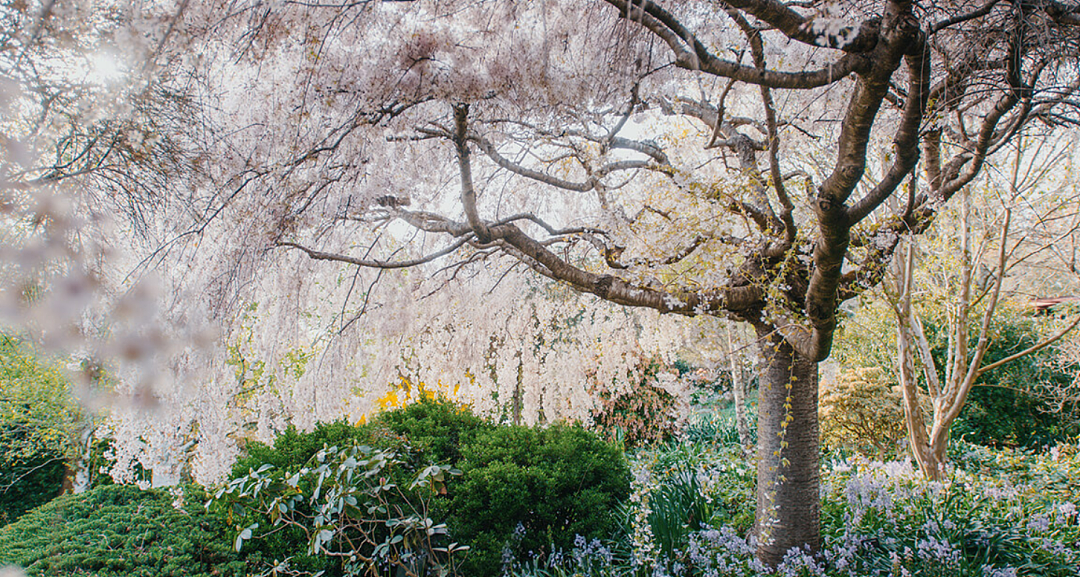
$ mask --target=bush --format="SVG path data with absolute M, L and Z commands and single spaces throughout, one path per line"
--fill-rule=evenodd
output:
M 981 376 L 972 390 L 952 430 L 953 438 L 964 437 L 973 442 L 997 448 L 1008 447 L 1039 447 L 1067 439 L 1078 433 L 1076 414 L 1067 407 L 1056 407 L 1052 400 L 1056 391 L 1067 389 L 1076 375 L 1075 370 L 1057 363 L 1058 343 L 1002 366 Z M 989 364 L 1031 347 L 1056 328 L 1048 319 L 1019 314 L 1013 307 L 1003 307 L 992 326 L 993 342 L 982 363 Z M 935 350 L 940 366 L 944 366 L 944 354 Z M 938 341 L 945 337 L 939 334 Z
M 1078 428 L 1073 416 L 1050 412 L 1043 401 L 1022 391 L 994 386 L 976 386 L 971 391 L 961 413 L 953 426 L 951 433 L 954 438 L 962 438 L 995 448 L 1014 447 L 1034 448 L 1052 444 L 1076 434 Z M 1043 378 L 1036 373 L 1033 379 Z
M 58 365 L 40 357 L 28 345 L 8 335 L 0 334 L 0 524 L 11 522 L 30 509 L 46 503 L 60 494 L 68 471 L 67 464 L 78 456 L 80 434 L 90 421 L 69 393 L 69 384 Z
M 629 471 L 621 451 L 578 426 L 555 425 L 546 429 L 511 426 L 494 428 L 478 435 L 473 442 L 461 447 L 463 458 L 458 466 L 463 472 L 462 480 L 450 486 L 447 521 L 453 538 L 473 546 L 473 551 L 465 566 L 470 575 L 496 575 L 506 562 L 570 549 L 576 536 L 590 539 L 607 537 L 616 527 L 615 508 L 629 493 Z
M 258 522 L 238 527 L 234 545 L 239 551 L 246 541 L 278 532 L 283 525 L 302 535 L 308 552 L 314 556 L 338 560 L 327 565 L 348 575 L 392 573 L 419 576 L 452 574 L 457 549 L 468 549 L 445 541 L 446 527 L 429 518 L 428 504 L 432 496 L 445 493 L 447 479 L 461 472 L 445 466 L 428 466 L 406 484 L 389 482 L 392 470 L 401 464 L 393 450 L 377 450 L 365 445 L 346 448 L 333 447 L 321 450 L 301 469 L 279 469 L 266 465 L 234 480 L 218 491 L 209 505 L 230 513 L 268 515 L 274 526 L 261 526 Z M 309 574 L 306 568 L 293 566 L 292 559 L 275 560 L 271 574 Z
M 402 409 L 384 412 L 376 416 L 366 434 L 366 441 L 384 447 L 403 447 L 411 451 L 415 458 L 420 456 L 431 462 L 458 464 L 462 457 L 462 448 L 472 443 L 477 435 L 494 430 L 496 425 L 485 420 L 465 408 L 446 400 L 435 400 L 425 398 Z M 417 466 L 422 464 L 414 460 L 413 464 Z
M 0 529 L 0 566 L 10 564 L 24 567 L 28 575 L 155 576 L 214 576 L 245 575 L 244 564 L 231 552 L 223 537 L 227 529 L 218 519 L 205 513 L 203 506 L 206 495 L 196 488 L 186 487 L 183 506 L 179 510 L 172 505 L 177 498 L 167 491 L 155 490 L 142 491 L 133 486 L 101 486 L 81 494 L 63 496 L 28 513 L 14 523 Z
M 342 419 L 329 423 L 318 423 L 312 432 L 301 432 L 291 425 L 275 438 L 272 446 L 259 442 L 251 442 L 244 447 L 245 453 L 233 464 L 231 478 L 236 478 L 260 467 L 265 464 L 270 464 L 279 469 L 287 469 L 291 467 L 303 465 L 325 446 L 343 446 L 364 438 L 367 433 L 367 429 L 355 427 Z
M 819 404 L 819 418 L 823 443 L 828 447 L 849 449 L 881 459 L 896 456 L 906 435 L 902 395 L 898 387 L 878 368 L 843 369 L 835 380 L 822 382 Z
M 402 487 L 430 464 L 448 465 L 462 471 L 462 476 L 447 482 L 446 493 L 430 500 L 431 519 L 448 526 L 450 540 L 472 547 L 461 568 L 464 575 L 497 575 L 502 568 L 504 548 L 516 558 L 529 554 L 549 554 L 555 550 L 569 550 L 577 534 L 590 539 L 608 536 L 615 526 L 614 510 L 629 491 L 629 471 L 621 451 L 578 426 L 555 425 L 546 429 L 495 425 L 446 400 L 422 399 L 401 409 L 381 413 L 369 423 L 354 427 L 342 422 L 321 425 L 309 434 L 290 429 L 277 438 L 273 447 L 255 443 L 233 469 L 237 479 L 267 463 L 281 469 L 298 470 L 325 446 L 364 444 L 396 451 L 402 462 L 388 473 L 388 480 Z M 259 543 L 258 549 L 268 561 L 293 556 L 293 567 L 339 575 L 344 569 L 340 562 L 306 556 L 306 537 L 295 529 L 275 533 Z M 232 526 L 243 528 L 257 522 L 264 528 L 273 525 L 268 517 L 251 515 L 231 520 Z

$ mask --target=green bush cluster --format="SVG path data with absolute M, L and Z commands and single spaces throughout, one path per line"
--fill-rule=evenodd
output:
M 1059 410 L 1046 400 L 1043 389 L 1065 388 L 1075 377 L 1075 372 L 1055 363 L 1056 347 L 1052 346 L 1011 362 L 981 376 L 970 393 L 963 409 L 952 429 L 952 436 L 996 448 L 1011 447 L 1040 447 L 1073 437 L 1080 432 L 1080 422 L 1075 411 Z M 1044 319 L 1018 314 L 1008 308 L 999 318 L 995 318 L 992 328 L 993 344 L 987 352 L 982 364 L 990 364 L 1026 349 L 1039 342 L 1048 329 L 1039 325 Z M 946 336 L 938 334 L 934 354 L 939 366 L 944 366 L 945 355 L 940 343 Z
M 449 527 L 449 539 L 472 547 L 462 566 L 463 575 L 498 575 L 507 560 L 549 555 L 571 547 L 577 534 L 590 539 L 608 536 L 614 531 L 617 519 L 613 512 L 629 492 L 629 470 L 621 450 L 579 427 L 559 424 L 546 428 L 495 425 L 448 401 L 422 400 L 405 408 L 380 414 L 368 424 L 352 426 L 342 422 L 319 425 L 309 434 L 290 429 L 276 439 L 273 447 L 254 443 L 233 470 L 236 478 L 267 463 L 282 469 L 299 469 L 325 446 L 361 444 L 398 451 L 404 466 L 392 475 L 392 481 L 406 487 L 408 477 L 430 464 L 450 465 L 462 471 L 463 475 L 448 482 L 445 493 L 431 501 L 431 517 Z M 268 561 L 293 556 L 292 566 L 335 574 L 343 570 L 339 563 L 306 556 L 303 538 L 282 530 L 256 546 Z M 231 519 L 231 525 L 245 527 L 255 522 L 268 528 L 270 519 Z
M 452 537 L 474 547 L 465 575 L 496 575 L 504 564 L 503 553 L 508 547 L 513 559 L 547 555 L 569 549 L 577 535 L 590 539 L 606 537 L 614 530 L 616 519 L 612 513 L 629 492 L 629 473 L 625 459 L 619 450 L 578 426 L 556 425 L 545 429 L 520 427 L 497 427 L 477 435 L 461 448 L 462 459 L 458 466 L 463 472 L 462 480 L 449 487 L 446 522 L 450 528 Z
M 27 511 L 60 495 L 68 469 L 67 464 L 77 456 L 80 433 L 87 424 L 87 417 L 70 394 L 68 382 L 58 364 L 41 357 L 27 344 L 9 335 L 0 334 L 0 524 L 11 522 Z
M 245 564 L 232 552 L 224 536 L 228 530 L 221 520 L 204 511 L 205 493 L 195 487 L 185 487 L 181 508 L 173 506 L 178 497 L 163 490 L 141 490 L 133 486 L 112 485 L 99 487 L 84 493 L 62 496 L 28 513 L 15 522 L 0 529 L 0 566 L 15 565 L 23 567 L 28 575 L 82 575 L 103 577 L 236 576 L 245 575 Z
M 1061 365 L 1059 343 L 1050 346 L 1001 366 L 978 377 L 951 432 L 951 436 L 991 447 L 1038 447 L 1069 439 L 1080 433 L 1080 412 L 1073 406 L 1056 407 L 1054 391 L 1067 387 L 1076 376 L 1075 367 Z M 863 370 L 858 367 L 894 367 L 896 362 L 895 321 L 887 307 L 863 302 L 855 315 L 845 318 L 833 355 L 845 372 Z M 1027 349 L 1055 331 L 1057 327 L 1046 318 L 1023 314 L 1016 304 L 1002 303 L 989 328 L 988 337 L 992 340 L 981 363 L 986 366 Z M 948 361 L 949 332 L 943 318 L 931 316 L 921 319 L 939 375 L 943 377 Z M 981 322 L 972 322 L 970 343 L 977 341 Z M 897 384 L 895 374 L 886 374 L 885 384 Z M 926 386 L 920 374 L 920 388 L 925 394 Z

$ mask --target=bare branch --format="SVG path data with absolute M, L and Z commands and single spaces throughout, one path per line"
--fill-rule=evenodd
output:
M 470 235 L 457 240 L 445 248 L 429 255 L 419 258 L 400 261 L 386 261 L 360 258 L 334 253 L 329 253 L 315 250 L 290 241 L 279 241 L 275 246 L 295 248 L 303 251 L 311 258 L 317 260 L 324 260 L 340 262 L 368 268 L 385 269 L 396 269 L 413 267 L 428 263 L 450 254 L 459 249 L 472 239 Z
M 981 7 L 973 11 L 951 17 L 936 23 L 931 26 L 928 34 L 932 35 L 937 33 L 946 28 L 987 15 L 1001 0 L 989 0 Z
M 861 54 L 849 53 L 822 69 L 804 72 L 782 72 L 746 66 L 718 58 L 710 52 L 700 40 L 686 29 L 671 15 L 650 0 L 644 0 L 640 3 L 636 0 L 605 0 L 619 9 L 621 16 L 644 27 L 665 41 L 674 53 L 678 67 L 702 72 L 747 83 L 775 88 L 808 89 L 829 85 L 843 79 L 852 73 L 864 70 L 871 64 L 867 57 Z M 810 34 L 791 29 L 798 39 L 811 37 Z

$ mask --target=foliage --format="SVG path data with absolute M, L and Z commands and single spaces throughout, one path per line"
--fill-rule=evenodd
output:
M 176 493 L 160 490 L 140 490 L 133 486 L 112 485 L 99 487 L 84 493 L 65 495 L 25 515 L 17 521 L 0 529 L 0 565 L 13 564 L 24 567 L 28 575 L 85 575 L 105 577 L 242 576 L 246 574 L 244 564 L 220 537 L 227 531 L 225 525 L 204 510 L 205 493 L 194 487 L 177 488 Z
M 639 565 L 635 564 L 631 555 L 621 542 L 615 541 L 588 540 L 578 535 L 571 550 L 559 552 L 542 560 L 535 557 L 524 562 L 515 562 L 505 568 L 502 575 L 506 577 L 628 577 L 640 575 L 642 571 Z
M 663 367 L 658 360 L 641 359 L 637 370 L 640 374 L 632 383 L 629 389 L 612 391 L 605 386 L 599 386 L 598 405 L 590 414 L 594 426 L 609 440 L 619 441 L 629 448 L 637 447 L 648 443 L 668 441 L 680 430 L 681 420 L 679 413 L 680 399 L 659 384 L 657 377 Z M 595 372 L 587 373 L 591 380 L 595 380 Z
M 26 344 L 11 336 L 0 334 L 0 524 L 12 521 L 28 510 L 47 502 L 60 494 L 69 465 L 79 454 L 80 434 L 89 420 L 71 395 L 69 382 L 58 365 L 42 358 Z
M 1055 344 L 1013 361 L 981 376 L 970 393 L 967 401 L 952 429 L 952 437 L 997 447 L 1012 446 L 1040 446 L 1077 435 L 1080 422 L 1077 415 L 1069 411 L 1057 412 L 1053 404 L 1046 402 L 1051 392 L 1071 383 L 1076 373 L 1075 367 L 1063 366 L 1058 362 L 1059 352 Z M 865 300 L 843 323 L 842 337 L 838 343 L 835 357 L 841 366 L 840 375 L 866 367 L 895 367 L 895 323 L 883 303 Z M 1032 345 L 1053 331 L 1054 319 L 1023 314 L 1015 303 L 1002 303 L 991 325 L 989 335 L 992 340 L 983 361 L 984 366 L 1007 357 Z M 923 326 L 940 375 L 946 363 L 948 339 L 942 317 L 933 316 L 923 319 Z M 830 423 L 822 421 L 824 438 L 829 439 Z M 824 408 L 827 387 L 823 390 L 821 402 Z M 920 383 L 920 388 L 925 393 L 925 383 Z M 902 425 L 902 407 L 898 422 Z
M 1044 399 L 1044 392 L 1066 386 L 1075 377 L 1075 370 L 1056 364 L 1057 346 L 1052 346 L 1020 358 L 983 375 L 978 380 L 953 428 L 953 436 L 996 447 L 1011 446 L 1033 447 L 1045 445 L 1074 436 L 1080 431 L 1078 416 L 1069 412 L 1056 412 Z M 1034 345 L 1049 332 L 1055 320 L 1021 314 L 1018 306 L 1003 303 L 991 326 L 992 343 L 982 363 L 988 365 Z M 944 366 L 947 337 L 938 325 L 928 323 L 925 328 L 938 367 Z
M 754 520 L 754 468 L 743 457 L 736 432 L 731 431 L 703 442 L 684 441 L 662 445 L 636 453 L 633 464 L 633 486 L 626 517 L 630 526 L 624 530 L 637 563 L 669 569 L 678 564 L 685 564 L 689 538 L 703 527 L 737 527 L 740 532 L 748 531 Z M 731 443 L 719 443 L 716 438 L 730 438 Z M 727 427 L 734 430 L 734 424 L 729 422 Z
M 233 468 L 236 480 L 257 472 L 266 463 L 278 469 L 295 471 L 326 446 L 364 444 L 394 452 L 400 464 L 385 475 L 413 501 L 409 475 L 421 474 L 431 463 L 440 463 L 462 471 L 462 477 L 447 485 L 445 493 L 427 502 L 433 522 L 447 525 L 450 540 L 473 547 L 461 564 L 465 574 L 496 575 L 503 562 L 504 548 L 513 559 L 524 558 L 530 553 L 547 555 L 556 550 L 568 549 L 577 534 L 593 539 L 605 537 L 615 527 L 614 509 L 628 495 L 628 469 L 621 451 L 580 427 L 557 424 L 547 428 L 495 425 L 446 400 L 422 397 L 406 407 L 381 413 L 366 424 L 354 427 L 342 422 L 320 425 L 310 433 L 300 433 L 293 427 L 278 437 L 273 448 L 256 443 L 249 446 L 249 454 Z M 284 531 L 268 536 L 259 548 L 269 560 L 293 556 L 293 567 L 334 571 L 336 565 L 310 555 L 296 544 L 310 542 L 309 534 Z M 274 522 L 268 515 L 250 515 L 236 520 L 243 528 L 258 522 L 264 528 Z
M 704 445 L 715 444 L 736 446 L 740 444 L 737 427 L 735 420 L 734 403 L 718 412 L 693 415 L 687 420 L 687 424 L 680 437 L 689 443 Z M 756 415 L 753 405 L 747 407 L 747 419 L 752 422 Z M 756 430 L 751 427 L 750 432 L 752 442 L 756 442 Z
M 1080 428 L 1076 414 L 1049 413 L 1047 406 L 1038 398 L 1016 389 L 991 386 L 977 386 L 971 391 L 967 404 L 951 430 L 954 436 L 996 447 L 1041 447 L 1075 435 Z
M 652 535 L 658 547 L 658 552 L 663 558 L 674 560 L 678 558 L 678 552 L 686 547 L 690 534 L 698 531 L 704 526 L 711 526 L 715 523 L 713 502 L 701 490 L 702 482 L 697 472 L 689 467 L 678 466 L 662 484 L 649 495 L 649 514 L 647 518 Z
M 422 399 L 400 410 L 381 413 L 372 421 L 369 442 L 406 448 L 413 454 L 407 459 L 415 466 L 424 459 L 450 464 L 464 472 L 462 478 L 448 487 L 447 496 L 432 503 L 439 519 L 448 525 L 452 539 L 473 547 L 462 566 L 470 574 L 495 574 L 504 561 L 504 552 L 521 559 L 529 552 L 540 554 L 568 548 L 577 534 L 592 539 L 606 536 L 616 522 L 612 512 L 628 492 L 628 469 L 621 451 L 580 427 L 557 424 L 546 428 L 505 425 L 494 425 L 443 399 Z
M 827 447 L 844 448 L 875 456 L 879 459 L 897 456 L 906 434 L 901 393 L 895 383 L 879 368 L 853 368 L 841 370 L 836 379 L 823 381 L 820 388 L 819 407 L 822 440 Z
M 353 426 L 343 420 L 327 423 L 318 423 L 312 431 L 305 433 L 291 425 L 274 439 L 273 447 L 256 441 L 245 446 L 246 452 L 232 467 L 231 480 L 242 479 L 266 465 L 270 465 L 276 470 L 298 470 L 324 448 L 334 446 L 343 447 L 364 441 L 368 432 L 366 428 Z M 340 571 L 340 564 L 324 556 L 308 555 L 307 536 L 296 526 L 287 526 L 278 531 L 265 534 L 261 537 L 255 558 L 249 559 L 252 565 L 272 566 L 285 559 L 289 559 L 292 567 L 314 571 Z M 265 528 L 272 525 L 271 518 L 249 510 L 242 514 L 223 518 L 231 526 L 247 527 L 256 523 Z
M 1038 496 L 1043 488 L 1024 484 L 1021 479 L 1008 474 L 990 475 L 959 469 L 945 483 L 925 482 L 908 463 L 874 463 L 858 460 L 833 469 L 827 476 L 828 486 L 823 512 L 830 549 L 825 557 L 838 574 L 865 575 L 892 575 L 901 567 L 913 574 L 938 575 L 1072 575 L 1080 556 L 1073 545 L 1080 536 L 1075 510 L 1076 493 Z M 1076 470 L 1075 456 L 1054 464 L 1060 474 Z
M 267 464 L 279 469 L 286 469 L 304 464 L 320 450 L 327 446 L 344 446 L 358 439 L 364 438 L 368 429 L 352 426 L 343 419 L 328 423 L 318 423 L 311 432 L 301 432 L 292 424 L 274 438 L 273 446 L 257 442 L 250 443 L 245 448 L 246 454 L 240 457 L 232 467 L 231 477 L 236 478 L 245 475 L 250 471 Z
M 590 539 L 606 537 L 615 527 L 616 518 L 613 513 L 629 491 L 628 466 L 620 451 L 579 426 L 557 424 L 547 428 L 504 426 L 483 431 L 470 443 L 461 447 L 463 477 L 449 495 L 447 522 L 455 539 L 471 545 L 474 550 L 465 567 L 474 575 L 494 575 L 504 563 L 504 554 L 510 559 L 524 559 L 530 553 L 542 556 L 569 548 L 577 535 Z M 516 531 L 519 536 L 511 542 L 508 537 Z
M 955 466 L 945 482 L 927 482 L 909 462 L 874 462 L 860 456 L 833 460 L 823 471 L 823 549 L 815 554 L 797 549 L 789 551 L 777 568 L 764 567 L 755 557 L 756 543 L 748 526 L 719 517 L 677 542 L 672 559 L 658 554 L 655 498 L 679 484 L 683 489 L 693 484 L 677 466 L 664 476 L 664 465 L 679 462 L 694 463 L 700 479 L 694 499 L 712 503 L 714 507 L 752 497 L 752 476 L 735 453 L 709 452 L 708 446 L 671 445 L 667 451 L 641 451 L 634 457 L 635 487 L 628 517 L 633 525 L 624 538 L 610 543 L 579 540 L 554 563 L 536 560 L 516 564 L 508 574 L 517 577 L 611 576 L 740 576 L 897 577 L 915 575 L 950 577 L 1073 576 L 1080 560 L 1080 513 L 1077 506 L 1080 495 L 1080 445 L 1063 443 L 1044 451 L 997 449 L 957 441 L 952 460 Z M 598 557 L 607 560 L 601 567 L 589 564 Z M 651 540 L 652 552 L 641 540 L 643 536 Z
M 461 461 L 463 448 L 472 443 L 476 436 L 494 429 L 495 425 L 472 413 L 468 408 L 460 406 L 444 398 L 422 397 L 417 401 L 399 410 L 388 411 L 378 414 L 372 422 L 370 442 L 385 446 L 389 443 L 400 443 L 418 457 L 423 455 L 436 462 L 457 463 Z
M 302 531 L 309 555 L 338 559 L 343 575 L 406 573 L 410 575 L 437 575 L 454 574 L 454 555 L 468 548 L 440 539 L 447 534 L 446 525 L 435 523 L 429 515 L 428 502 L 434 494 L 446 494 L 446 481 L 461 472 L 446 466 L 432 465 L 422 469 L 405 488 L 389 480 L 391 469 L 401 464 L 393 451 L 355 445 L 348 448 L 329 447 L 319 452 L 302 468 L 278 469 L 266 464 L 245 476 L 235 479 L 216 493 L 211 506 L 225 509 L 227 516 L 248 517 L 250 512 L 269 518 L 272 525 L 261 529 L 272 533 L 282 527 L 290 527 Z M 238 525 L 235 547 L 239 552 L 245 541 L 259 538 L 260 524 Z M 291 567 L 289 558 L 275 560 L 272 573 L 306 575 L 306 569 Z

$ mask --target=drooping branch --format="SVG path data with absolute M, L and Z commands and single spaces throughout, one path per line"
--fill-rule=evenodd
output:
M 829 30 L 830 27 L 816 27 L 813 21 L 803 16 L 784 3 L 776 0 L 731 0 L 726 3 L 745 12 L 781 31 L 788 38 L 814 46 L 837 48 L 850 53 L 859 53 L 871 51 L 878 41 L 879 23 L 875 18 L 858 25 L 846 26 L 838 30 Z
M 631 284 L 615 276 L 598 274 L 573 266 L 513 225 L 507 224 L 492 228 L 493 234 L 543 267 L 549 277 L 569 284 L 580 290 L 594 294 L 607 301 L 623 305 L 650 308 L 665 313 L 673 313 L 693 316 L 703 314 L 720 315 L 749 308 L 759 303 L 762 295 L 760 288 L 752 285 L 722 288 L 683 293 L 672 293 L 649 287 L 643 287 Z

